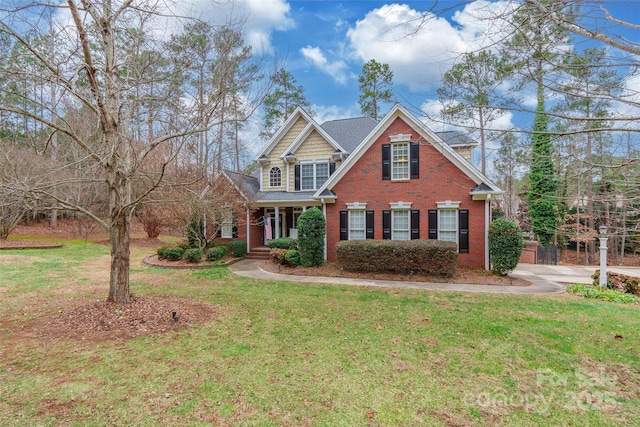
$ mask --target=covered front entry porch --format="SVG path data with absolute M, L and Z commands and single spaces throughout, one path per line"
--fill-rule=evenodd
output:
M 300 215 L 310 207 L 315 206 L 322 210 L 322 204 L 308 204 L 298 206 L 272 206 L 259 208 L 256 214 L 256 223 L 259 224 L 262 232 L 262 244 L 266 246 L 270 240 L 284 237 L 297 238 L 297 226 Z

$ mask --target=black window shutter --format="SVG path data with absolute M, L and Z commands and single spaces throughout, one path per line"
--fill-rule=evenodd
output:
M 437 239 L 438 233 L 438 229 L 437 220 L 438 216 L 437 214 L 437 210 L 433 209 L 435 210 L 429 210 L 428 213 L 428 238 L 431 239 Z
M 295 190 L 298 191 L 299 191 L 301 187 L 300 182 L 301 181 L 300 176 L 301 174 L 300 165 L 295 165 L 294 169 L 295 175 L 294 182 Z
M 410 142 L 410 179 L 419 179 L 419 144 L 416 142 Z
M 367 210 L 366 213 L 366 239 L 374 239 L 374 211 L 372 210 Z
M 237 220 L 238 222 L 238 217 L 237 213 L 233 212 L 232 217 L 232 236 L 233 238 L 237 238 L 238 236 L 238 225 Z
M 341 211 L 340 212 L 340 240 L 348 240 L 348 211 L 343 210 Z
M 391 180 L 391 144 L 382 144 L 382 180 Z
M 420 239 L 420 211 L 418 210 L 411 210 L 411 239 L 414 240 Z
M 469 253 L 469 232 L 468 228 L 469 218 L 469 213 L 467 209 L 463 210 L 459 210 L 459 235 L 458 240 L 460 253 Z
M 331 176 L 335 171 L 336 167 L 336 163 L 334 161 L 333 163 L 329 163 L 329 176 Z
M 382 221 L 383 235 L 383 239 L 391 239 L 391 211 L 389 210 L 384 210 L 382 213 Z

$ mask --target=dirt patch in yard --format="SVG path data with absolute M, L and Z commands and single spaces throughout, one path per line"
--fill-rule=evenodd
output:
M 200 303 L 179 297 L 162 295 L 135 298 L 129 304 L 119 304 L 99 301 L 61 310 L 57 313 L 36 318 L 25 323 L 21 331 L 25 337 L 53 339 L 63 338 L 95 342 L 106 341 L 122 341 L 141 336 L 152 336 L 183 329 L 215 320 L 221 308 L 216 305 Z

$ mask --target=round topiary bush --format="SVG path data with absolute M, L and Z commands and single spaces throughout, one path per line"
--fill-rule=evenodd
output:
M 492 267 L 493 272 L 500 275 L 507 275 L 516 267 L 519 262 L 522 251 L 525 245 L 521 229 L 512 221 L 505 218 L 500 218 L 493 220 L 489 227 L 489 250 Z
M 159 258 L 159 259 L 163 259 L 167 258 L 166 256 L 166 252 L 170 249 L 171 249 L 171 246 L 161 246 L 156 249 L 156 252 Z
M 301 214 L 299 218 L 297 227 L 298 235 L 298 248 L 300 256 L 300 265 L 307 267 L 319 265 L 324 262 L 324 242 L 326 226 L 326 221 L 321 211 L 317 207 L 312 207 Z
M 189 249 L 184 252 L 184 259 L 189 262 L 194 263 L 198 263 L 202 260 L 203 252 L 201 249 L 197 248 L 191 248 L 193 249 Z
M 247 242 L 242 240 L 234 240 L 236 241 L 232 241 L 227 244 L 228 249 L 234 257 L 244 257 L 247 251 Z
M 207 250 L 206 255 L 207 260 L 210 261 L 216 261 L 220 259 L 224 256 L 226 255 L 227 249 L 225 246 L 217 246 Z
M 179 247 L 171 247 L 164 252 L 164 258 L 168 260 L 174 261 L 182 259 L 182 257 L 184 253 L 185 252 L 183 248 Z
M 287 265 L 290 265 L 295 267 L 300 265 L 300 256 L 299 251 L 291 249 L 293 250 L 288 250 L 284 255 L 284 260 Z

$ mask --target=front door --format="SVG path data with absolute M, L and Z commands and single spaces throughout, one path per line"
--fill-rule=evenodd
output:
M 265 208 L 265 216 L 269 217 L 270 229 L 271 233 L 271 238 L 286 237 L 286 233 L 287 227 L 286 220 L 284 212 L 284 209 L 280 210 L 279 211 L 278 219 L 279 223 L 279 236 L 276 235 L 276 218 L 275 209 L 271 208 Z M 264 245 L 268 245 L 269 240 L 268 238 L 269 236 L 265 228 L 264 237 Z

